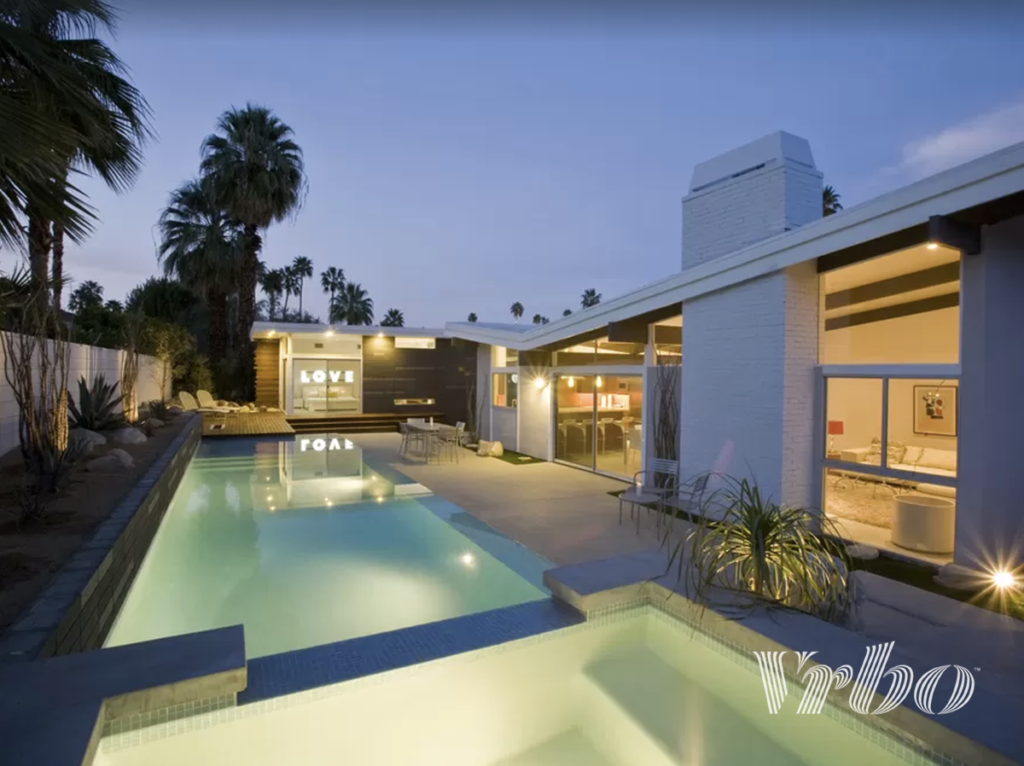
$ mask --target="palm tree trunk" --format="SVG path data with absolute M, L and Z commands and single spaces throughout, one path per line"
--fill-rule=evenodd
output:
M 299 299 L 299 316 L 301 321 L 303 310 L 303 279 L 299 279 L 299 293 L 298 295 Z
M 43 217 L 40 211 L 30 204 L 27 211 L 28 223 L 28 248 L 33 294 L 39 296 L 37 300 L 47 300 L 49 292 L 46 288 L 50 279 L 49 267 L 50 254 L 52 245 L 51 222 Z
M 256 226 L 249 224 L 244 227 L 244 251 L 238 296 L 239 308 L 239 331 L 243 338 L 248 339 L 250 335 L 255 317 L 255 308 L 258 277 L 258 255 L 261 245 L 261 240 Z
M 216 363 L 225 358 L 227 343 L 227 294 L 221 290 L 211 289 L 207 295 L 209 311 L 209 358 Z
M 53 310 L 58 313 L 61 309 L 63 281 L 64 227 L 61 223 L 54 222 L 52 226 L 52 300 Z

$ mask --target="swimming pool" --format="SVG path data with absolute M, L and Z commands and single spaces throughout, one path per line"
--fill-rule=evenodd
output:
M 711 764 L 886 766 L 933 762 L 875 731 L 870 740 L 829 715 L 796 715 L 800 695 L 790 695 L 777 716 L 768 713 L 763 685 L 750 656 L 745 663 L 690 628 L 649 606 L 550 633 L 284 697 L 217 711 L 104 738 L 95 762 L 99 766 L 174 766 L 185 763 L 214 763 L 259 766 L 277 764 L 397 766 L 444 764 L 448 766 L 661 766 Z
M 285 439 L 204 440 L 189 466 L 105 644 L 114 646 L 243 623 L 247 657 L 257 657 L 376 633 L 546 598 L 540 576 L 551 564 L 385 465 L 372 465 L 357 445 L 342 437 L 326 434 Z

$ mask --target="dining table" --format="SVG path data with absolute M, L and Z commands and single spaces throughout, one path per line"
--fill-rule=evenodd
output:
M 424 445 L 420 451 L 425 460 L 429 460 L 430 456 L 435 453 L 434 446 L 439 438 L 443 438 L 454 434 L 457 430 L 455 426 L 441 423 L 407 421 L 406 425 L 410 432 L 422 434 L 424 438 L 420 442 Z

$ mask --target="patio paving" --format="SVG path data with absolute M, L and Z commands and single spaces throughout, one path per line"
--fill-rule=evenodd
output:
M 401 438 L 398 434 L 354 434 L 349 436 L 371 461 L 383 461 L 513 539 L 528 547 L 559 566 L 658 548 L 658 540 L 650 524 L 644 523 L 638 536 L 627 515 L 622 526 L 618 520 L 618 500 L 607 493 L 626 487 L 627 483 L 553 463 L 514 465 L 495 458 L 482 458 L 467 450 L 461 454 L 459 463 L 424 464 L 420 458 L 398 455 Z

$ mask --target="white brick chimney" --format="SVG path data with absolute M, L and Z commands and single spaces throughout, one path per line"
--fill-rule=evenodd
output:
M 688 268 L 813 221 L 822 216 L 822 173 L 817 170 L 807 140 L 779 131 L 695 166 L 688 194 L 683 201 L 683 236 L 682 269 Z

